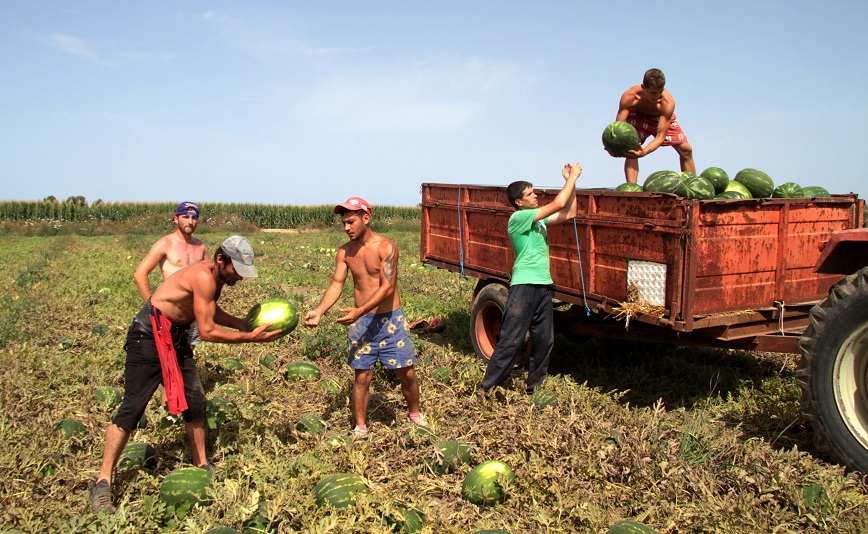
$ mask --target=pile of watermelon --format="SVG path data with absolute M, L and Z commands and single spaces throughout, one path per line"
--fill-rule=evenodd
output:
M 709 167 L 697 175 L 691 172 L 679 172 L 668 170 L 657 171 L 650 174 L 642 185 L 627 183 L 621 184 L 614 189 L 619 191 L 638 192 L 668 193 L 689 199 L 708 200 L 726 200 L 760 198 L 810 198 L 831 197 L 830 193 L 821 186 L 802 187 L 792 182 L 782 183 L 776 186 L 770 176 L 761 170 L 750 168 L 741 169 L 731 180 L 724 169 L 717 167 Z

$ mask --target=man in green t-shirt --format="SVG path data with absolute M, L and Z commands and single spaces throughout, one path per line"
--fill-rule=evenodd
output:
M 501 384 L 509 377 L 527 332 L 531 334 L 532 350 L 528 362 L 527 392 L 531 393 L 541 385 L 547 373 L 550 353 L 554 342 L 554 333 L 549 250 L 547 235 L 547 225 L 561 224 L 575 217 L 575 184 L 582 171 L 581 164 L 565 165 L 562 172 L 565 182 L 562 189 L 549 204 L 540 207 L 531 183 L 524 181 L 514 182 L 507 187 L 507 196 L 510 203 L 517 211 L 511 215 L 508 224 L 508 231 L 515 257 L 507 300 L 499 340 L 491 357 L 480 387 L 484 391 Z

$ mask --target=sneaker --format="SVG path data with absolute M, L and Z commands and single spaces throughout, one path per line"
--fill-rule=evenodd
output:
M 213 476 L 218 470 L 218 469 L 213 463 L 209 462 L 208 463 L 198 466 L 199 468 L 204 470 L 206 471 Z
M 356 426 L 351 430 L 350 435 L 354 438 L 358 438 L 363 437 L 367 435 L 369 431 L 368 429 L 362 429 L 357 426 Z
M 92 485 L 89 491 L 89 501 L 95 513 L 99 514 L 103 512 L 110 514 L 115 513 L 116 509 L 112 502 L 112 496 L 110 487 L 108 481 L 103 479 Z
M 408 420 L 413 423 L 419 426 L 427 428 L 430 428 L 430 426 L 425 416 L 425 415 L 420 413 L 419 417 L 416 419 L 411 419 L 408 414 Z

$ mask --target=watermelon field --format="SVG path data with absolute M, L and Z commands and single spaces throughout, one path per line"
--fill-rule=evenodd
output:
M 388 533 L 392 532 L 465 533 L 496 529 L 511 533 L 607 533 L 618 521 L 633 520 L 659 533 L 868 532 L 868 477 L 827 462 L 812 446 L 812 434 L 799 415 L 800 392 L 794 377 L 798 356 L 594 340 L 577 343 L 558 337 L 544 394 L 532 400 L 524 393 L 522 369 L 498 395 L 484 396 L 475 391 L 485 367 L 475 356 L 467 333 L 474 280 L 419 264 L 419 220 L 375 219 L 374 228 L 394 239 L 400 247 L 399 286 L 408 321 L 444 319 L 444 331 L 414 334 L 423 411 L 432 425 L 432 434 L 411 429 L 397 379 L 387 371 L 375 371 L 369 413 L 369 436 L 349 439 L 351 370 L 344 364 L 346 328 L 334 323 L 340 303 L 327 314 L 318 330 L 300 327 L 275 343 L 250 345 L 201 344 L 195 349 L 199 371 L 209 399 L 207 453 L 220 470 L 203 484 L 177 470 L 192 467 L 183 425 L 167 420 L 156 395 L 115 478 L 115 515 L 93 515 L 86 494 L 98 471 L 106 430 L 123 387 L 125 330 L 141 303 L 131 274 L 152 243 L 172 228 L 151 222 L 73 233 L 28 230 L 26 221 L 0 227 L 5 253 L 0 258 L 0 531 L 92 533 L 222 532 Z M 253 242 L 260 277 L 224 289 L 220 307 L 241 317 L 256 303 L 278 296 L 296 301 L 302 314 L 316 305 L 330 280 L 335 250 L 347 239 L 337 226 L 309 228 L 297 233 L 264 232 L 231 216 L 202 225 L 198 234 L 211 251 L 230 234 L 240 233 Z M 301 360 L 319 370 L 319 378 L 286 369 Z M 464 489 L 470 473 L 490 486 L 469 493 Z M 189 488 L 201 502 L 165 497 Z M 352 298 L 349 282 L 341 301 Z

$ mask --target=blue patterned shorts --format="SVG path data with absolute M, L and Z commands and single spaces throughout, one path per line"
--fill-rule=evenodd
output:
M 386 369 L 394 369 L 413 366 L 416 358 L 414 350 L 409 334 L 409 327 L 406 322 L 406 317 L 401 307 L 391 312 L 376 314 L 367 314 L 357 320 L 350 328 L 348 333 L 349 341 L 349 353 L 348 364 L 354 369 L 372 369 L 378 360 Z

